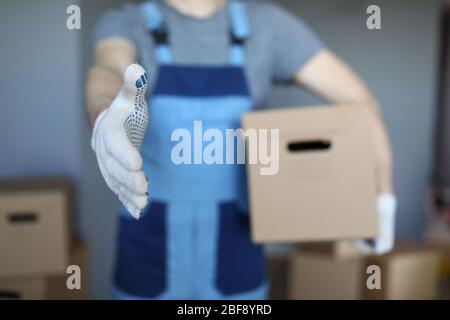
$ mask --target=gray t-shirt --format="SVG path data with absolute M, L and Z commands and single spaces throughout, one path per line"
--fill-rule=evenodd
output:
M 303 64 L 322 47 L 320 40 L 299 18 L 295 17 L 273 3 L 259 0 L 253 1 L 245 1 L 251 29 L 251 36 L 246 42 L 245 72 L 247 76 L 251 93 L 257 107 L 263 107 L 265 100 L 269 97 L 273 81 L 288 81 Z M 214 65 L 229 63 L 229 18 L 227 9 L 223 8 L 212 16 L 204 19 L 198 19 L 182 14 L 160 0 L 161 11 L 166 20 L 170 36 L 170 43 L 174 63 L 197 65 Z M 94 30 L 93 39 L 95 43 L 109 37 L 124 37 L 134 42 L 138 48 L 139 56 L 139 61 L 149 74 L 150 89 L 157 76 L 157 66 L 153 49 L 153 40 L 146 29 L 143 16 L 136 4 L 126 4 L 120 8 L 106 12 L 98 20 Z

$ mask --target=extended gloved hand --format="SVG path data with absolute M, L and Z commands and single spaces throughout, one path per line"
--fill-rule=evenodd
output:
M 381 255 L 389 252 L 393 249 L 395 238 L 395 228 L 396 202 L 396 197 L 392 194 L 382 194 L 378 196 L 377 202 L 379 221 L 380 234 L 378 238 L 374 239 L 372 244 L 365 240 L 356 240 L 355 243 L 356 248 L 363 254 L 376 254 Z
M 148 195 L 147 191 L 148 183 L 142 169 L 142 160 L 139 150 L 148 125 L 148 111 L 145 96 L 147 85 L 147 77 L 144 69 L 139 64 L 133 64 L 128 67 L 124 75 L 123 86 L 111 105 L 98 116 L 95 123 L 91 143 L 96 155 L 101 172 L 108 186 L 117 196 L 134 218 L 139 218 L 148 201 Z

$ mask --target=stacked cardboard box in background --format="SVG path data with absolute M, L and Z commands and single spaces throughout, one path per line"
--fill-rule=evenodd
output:
M 425 238 L 429 245 L 440 249 L 443 253 L 443 257 L 441 265 L 442 289 L 442 299 L 450 299 L 450 209 L 449 205 L 445 202 L 440 193 L 434 190 L 434 187 L 430 187 L 428 194 L 426 205 L 426 213 Z
M 328 245 L 323 244 L 314 248 L 308 246 L 304 249 L 300 248 L 290 256 L 288 261 L 289 277 L 287 290 L 289 299 L 430 299 L 439 298 L 439 269 L 441 258 L 441 251 L 431 246 L 424 246 L 399 244 L 392 252 L 386 255 L 365 257 L 354 254 L 347 243 L 337 243 Z M 372 265 L 380 267 L 381 288 L 369 290 L 367 282 L 372 273 L 367 272 L 367 268 Z
M 69 228 L 71 215 L 73 191 L 72 185 L 68 179 L 44 179 L 29 181 L 9 181 L 0 183 L 0 299 L 74 299 L 86 297 L 85 275 L 87 255 L 85 247 L 72 241 Z M 67 275 L 66 268 L 72 264 L 79 265 L 82 271 L 82 290 L 68 290 L 66 284 Z
M 368 290 L 367 286 L 363 287 L 364 298 L 371 299 L 435 299 L 439 298 L 439 270 L 442 254 L 438 249 L 424 245 L 419 246 L 408 244 L 401 244 L 396 247 L 394 251 L 384 256 L 370 257 L 366 260 L 365 266 L 376 265 L 380 267 L 382 275 L 381 280 L 381 290 Z

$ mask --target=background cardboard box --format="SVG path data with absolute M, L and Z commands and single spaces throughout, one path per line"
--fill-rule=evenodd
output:
M 0 254 L 2 258 L 0 262 L 0 277 L 20 277 L 39 274 L 38 275 L 64 272 L 68 261 L 68 251 L 70 238 L 69 231 L 69 213 L 71 205 L 71 185 L 69 181 L 56 179 L 57 180 L 14 181 L 0 183 Z
M 25 278 L 16 279 L 0 280 L 0 300 L 14 300 L 18 299 L 31 300 L 40 300 L 45 299 L 46 293 L 46 282 L 45 278 L 41 276 Z
M 372 264 L 380 266 L 382 275 L 381 280 L 382 290 L 368 290 L 366 286 L 363 294 L 365 299 L 370 299 L 408 300 L 413 299 L 434 299 L 439 297 L 439 270 L 442 256 L 440 250 L 426 246 L 417 246 L 408 244 L 401 244 L 395 248 L 393 252 L 384 256 L 376 257 L 368 257 L 366 264 L 370 265 Z
M 287 287 L 289 280 L 288 274 L 289 260 L 289 256 L 286 254 L 272 254 L 267 256 L 267 270 L 269 282 L 269 287 L 268 298 L 272 300 L 284 300 L 288 298 L 287 291 Z
M 416 299 L 432 299 L 439 298 L 440 287 L 439 282 L 440 277 L 439 270 L 441 259 L 441 252 L 428 246 L 419 246 L 403 243 L 396 246 L 392 253 L 382 256 L 375 256 L 345 259 L 338 259 L 332 254 L 328 254 L 323 251 L 304 251 L 300 250 L 292 254 L 289 261 L 289 271 L 288 290 L 290 299 L 371 299 L 403 300 Z M 367 285 L 367 279 L 371 276 L 367 272 L 367 266 L 376 265 L 380 267 L 381 273 L 381 289 L 368 290 Z
M 302 243 L 298 245 L 299 249 L 307 252 L 320 253 L 325 254 L 334 258 L 338 260 L 352 259 L 361 257 L 361 254 L 357 250 L 353 244 L 352 240 L 342 240 L 340 241 L 332 241 L 316 242 Z
M 361 299 L 361 286 L 364 280 L 363 273 L 364 263 L 362 259 L 349 259 L 344 261 L 335 259 L 330 255 L 299 251 L 291 255 L 289 263 L 288 298 L 298 300 L 308 300 L 312 299 L 325 300 L 350 300 Z
M 88 289 L 87 285 L 88 275 L 88 250 L 86 246 L 82 245 L 78 245 L 71 250 L 70 260 L 69 265 L 78 265 L 81 270 L 81 290 L 69 290 L 66 283 L 68 274 L 64 273 L 60 275 L 52 275 L 46 278 L 47 285 L 46 292 L 46 299 L 53 300 L 84 300 L 88 298 Z
M 14 277 L 50 273 L 56 273 L 64 271 L 67 263 L 67 257 L 70 238 L 68 227 L 72 202 L 72 184 L 68 179 L 62 178 L 53 179 L 19 180 L 4 181 L 0 183 L 0 255 L 3 259 L 0 263 L 0 277 Z
M 450 243 L 444 242 L 433 242 L 426 244 L 431 247 L 438 250 L 442 255 L 442 259 L 440 265 L 440 283 L 441 281 L 440 288 L 440 299 L 450 300 Z
M 341 105 L 326 107 L 294 108 L 252 112 L 244 115 L 242 121 L 243 129 L 279 129 L 280 138 L 279 155 L 279 172 L 274 175 L 261 175 L 261 164 L 247 164 L 253 241 L 261 243 L 268 242 L 291 242 L 361 238 L 374 238 L 378 232 L 378 224 L 376 210 L 376 187 L 372 138 L 370 132 L 368 108 L 357 105 Z
M 64 271 L 63 273 L 50 275 L 41 275 L 30 277 L 16 277 L 0 278 L 0 299 L 42 300 L 82 300 L 88 298 L 88 286 L 87 288 L 88 273 L 87 269 L 88 251 L 87 247 L 83 245 L 78 245 L 73 247 L 70 253 L 69 265 L 78 265 L 81 269 L 81 290 L 68 290 L 66 282 L 69 275 Z

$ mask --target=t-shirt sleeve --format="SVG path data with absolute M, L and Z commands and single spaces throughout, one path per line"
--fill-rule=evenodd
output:
M 323 44 L 316 34 L 298 17 L 293 15 L 275 4 L 269 4 L 270 10 L 266 13 L 270 15 L 269 20 L 273 30 L 273 67 L 273 76 L 276 81 L 289 81 L 302 66 L 316 53 L 323 48 Z
M 133 28 L 133 18 L 130 11 L 132 10 L 131 5 L 125 5 L 117 9 L 109 10 L 100 15 L 95 24 L 93 30 L 92 38 L 93 44 L 95 44 L 107 38 L 112 37 L 120 37 L 125 38 L 131 41 L 136 42 L 136 34 Z

